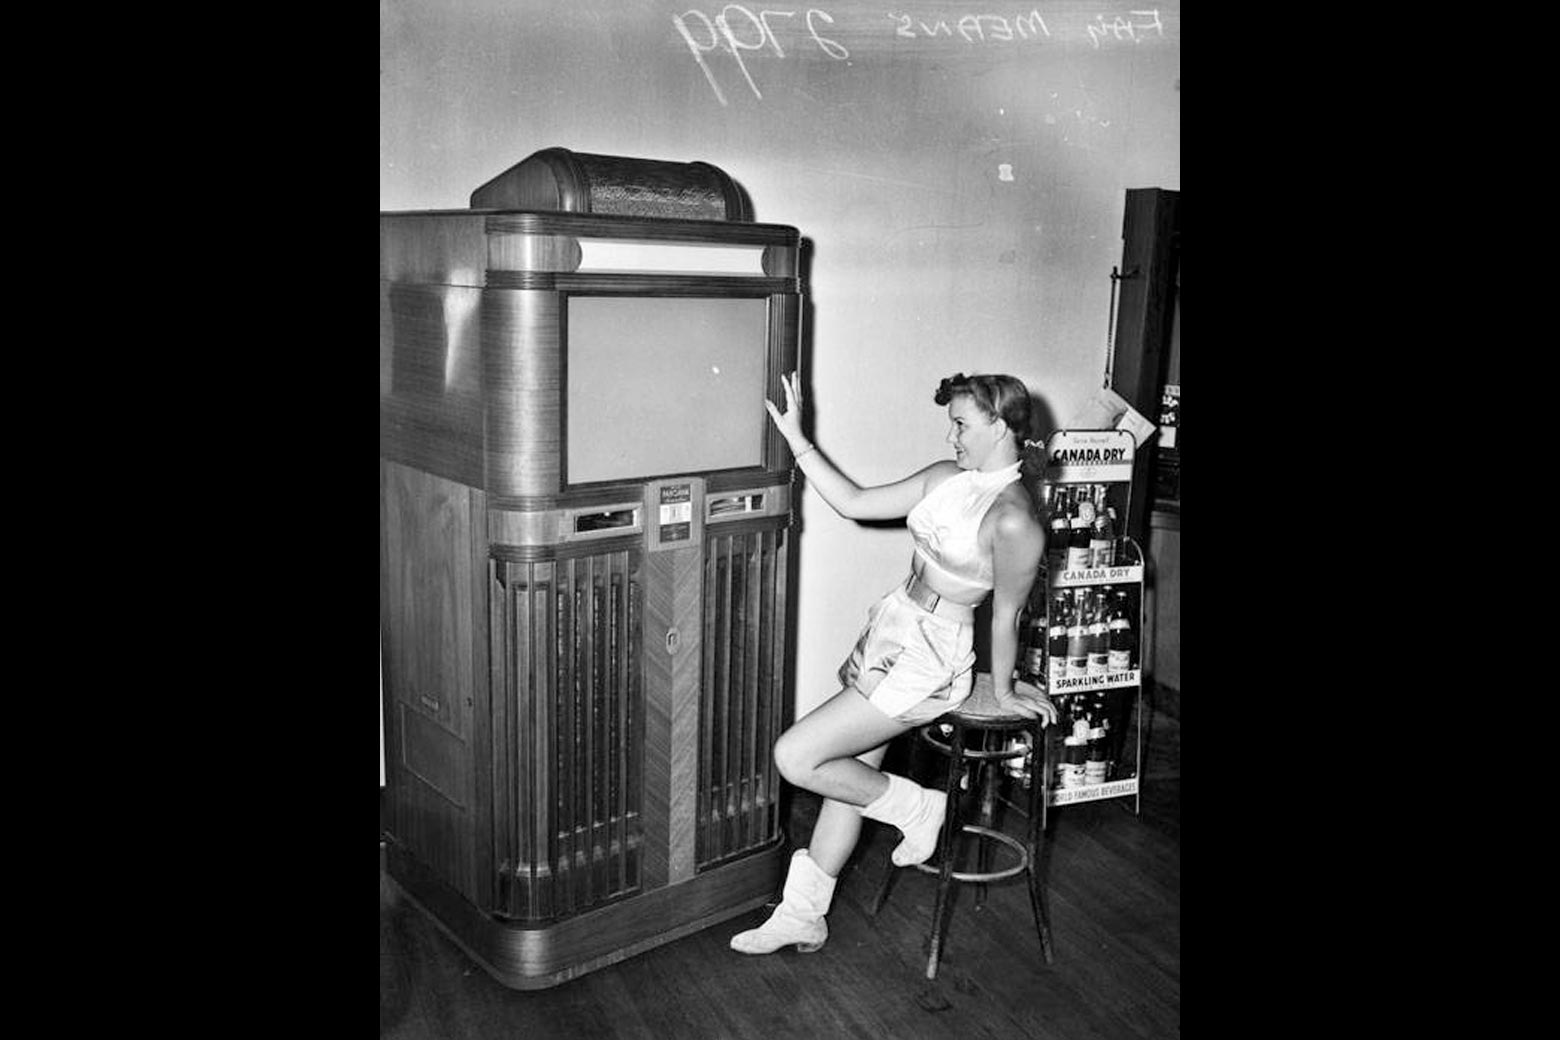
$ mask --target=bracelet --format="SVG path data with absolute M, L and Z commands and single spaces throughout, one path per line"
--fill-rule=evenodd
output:
M 809 446 L 801 452 L 793 454 L 793 461 L 799 461 L 800 458 L 813 451 L 817 451 L 816 444 L 809 444 Z

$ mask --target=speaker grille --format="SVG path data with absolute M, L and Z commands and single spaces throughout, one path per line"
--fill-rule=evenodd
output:
M 721 169 L 705 162 L 681 162 L 577 152 L 562 148 L 547 148 L 536 152 L 474 190 L 469 199 L 474 209 L 542 210 L 675 219 L 744 222 L 752 220 L 749 202 L 739 186 Z
M 627 550 L 566 559 L 532 562 L 492 560 L 495 650 L 503 655 L 504 690 L 495 702 L 494 821 L 498 913 L 527 920 L 545 920 L 635 893 L 640 888 L 641 792 L 643 725 L 640 655 L 642 599 L 638 551 Z
M 707 528 L 704 586 L 703 684 L 701 693 L 700 744 L 696 862 L 700 870 L 770 843 L 779 836 L 778 781 L 772 757 L 773 743 L 783 728 L 783 665 L 785 649 L 784 600 L 786 584 L 785 528 L 725 532 Z
M 590 197 L 590 209 L 593 213 L 709 220 L 728 220 L 726 199 L 714 168 L 695 164 L 657 162 L 583 153 L 574 153 L 585 175 Z

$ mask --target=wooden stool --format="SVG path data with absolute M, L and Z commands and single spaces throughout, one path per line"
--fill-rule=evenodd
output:
M 916 731 L 920 739 L 948 758 L 946 778 L 947 809 L 934 862 L 915 864 L 914 869 L 939 877 L 925 978 L 935 979 L 951 912 L 952 882 L 977 884 L 977 909 L 984 905 L 987 883 L 1025 874 L 1042 954 L 1047 965 L 1054 963 L 1049 925 L 1039 891 L 1038 856 L 1046 825 L 1044 786 L 1048 762 L 1047 745 L 1040 720 L 1002 712 L 994 702 L 990 674 L 977 674 L 971 694 L 959 707 Z M 1031 775 L 1026 840 L 1022 842 L 994 828 L 998 775 L 1002 761 L 1025 757 Z M 966 764 L 974 762 L 980 779 L 979 823 L 959 822 L 960 783 Z M 953 870 L 959 832 L 974 834 L 978 840 L 978 870 L 972 873 Z M 884 904 L 899 872 L 890 862 L 869 912 L 874 917 Z M 1016 854 L 1016 865 L 991 871 L 991 853 L 998 844 Z M 1021 731 L 1030 735 L 1029 749 L 1007 750 L 1006 743 Z M 937 735 L 940 725 L 950 725 L 952 732 L 946 745 Z M 980 747 L 972 746 L 971 736 L 979 739 Z

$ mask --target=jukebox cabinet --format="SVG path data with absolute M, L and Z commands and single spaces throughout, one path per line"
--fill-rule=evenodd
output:
M 546 149 L 473 192 L 470 209 L 380 214 L 380 617 L 383 642 L 388 871 L 408 896 L 493 976 L 513 988 L 547 987 L 763 905 L 778 887 L 784 853 L 772 743 L 791 718 L 786 670 L 793 547 L 792 459 L 762 403 L 782 399 L 781 376 L 796 366 L 801 299 L 796 228 L 751 222 L 742 190 L 719 168 Z

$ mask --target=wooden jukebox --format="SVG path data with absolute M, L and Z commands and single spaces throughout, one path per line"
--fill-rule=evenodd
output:
M 794 459 L 764 414 L 763 399 L 782 400 L 781 374 L 795 369 L 802 297 L 796 228 L 751 222 L 741 190 L 717 167 L 545 150 L 475 191 L 471 209 L 380 214 L 380 615 L 383 640 L 388 870 L 405 892 L 492 975 L 513 988 L 547 987 L 763 905 L 775 892 L 785 863 L 772 743 L 791 718 L 786 669 L 794 546 L 791 498 Z

